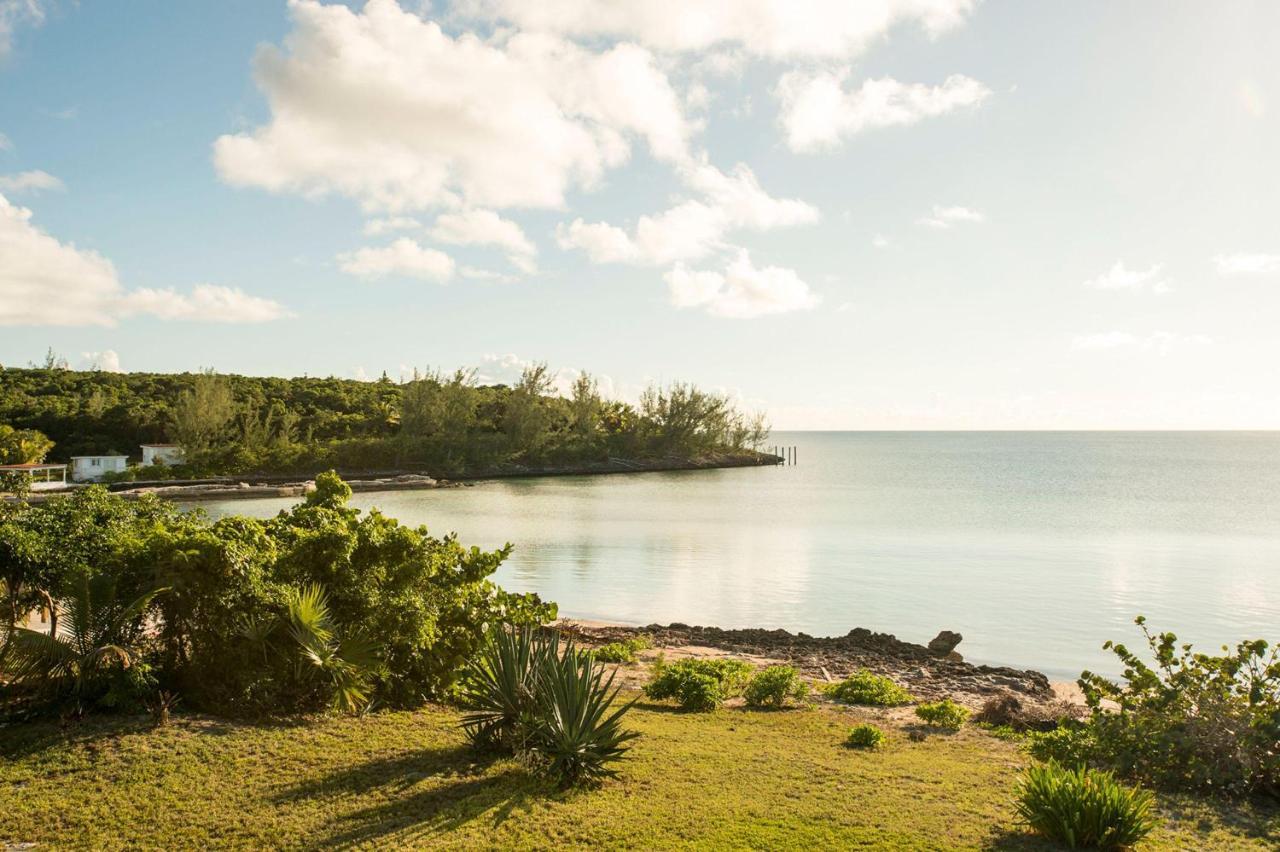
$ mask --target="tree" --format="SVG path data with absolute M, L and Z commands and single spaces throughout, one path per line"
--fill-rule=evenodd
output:
M 42 433 L 33 429 L 16 429 L 8 425 L 0 424 L 0 464 L 22 464 L 42 462 L 55 443 Z
M 571 415 L 571 427 L 575 435 L 580 438 L 590 438 L 596 435 L 600 423 L 602 403 L 596 379 L 584 370 L 574 381 L 570 403 Z
M 233 393 L 228 380 L 210 371 L 196 376 L 190 387 L 180 393 L 174 406 L 170 428 L 171 437 L 189 454 L 196 453 L 213 448 L 223 441 L 236 413 Z
M 503 424 L 513 452 L 527 459 L 533 459 L 541 455 L 547 440 L 551 422 L 551 414 L 546 397 L 551 393 L 553 381 L 546 362 L 539 362 L 523 369 L 520 380 L 509 394 Z

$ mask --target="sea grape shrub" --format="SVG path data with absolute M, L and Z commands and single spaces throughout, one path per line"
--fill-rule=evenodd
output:
M 649 649 L 652 645 L 649 639 L 641 636 L 629 638 L 623 641 L 605 644 L 590 651 L 594 658 L 600 662 L 620 664 L 635 662 L 638 652 Z
M 1280 798 L 1280 655 L 1263 640 L 1244 641 L 1217 656 L 1194 652 L 1190 644 L 1179 645 L 1173 633 L 1152 634 L 1140 616 L 1136 621 L 1143 633 L 1155 665 L 1150 665 L 1123 645 L 1106 643 L 1125 667 L 1119 683 L 1086 671 L 1079 679 L 1091 714 L 1080 732 L 1065 735 L 1059 740 L 1043 739 L 1038 745 L 1043 753 L 1066 747 L 1081 754 L 1091 763 L 1110 768 L 1121 774 L 1172 787 L 1239 794 L 1258 793 Z
M 963 726 L 970 714 L 969 710 L 947 698 L 936 702 L 920 704 L 915 709 L 916 716 L 929 726 L 949 730 L 956 730 Z
M 1035 833 L 1071 848 L 1128 849 L 1146 837 L 1158 824 L 1154 814 L 1154 798 L 1150 792 L 1121 785 L 1110 773 L 1081 767 L 1069 769 L 1052 762 L 1030 767 L 1019 781 L 1016 790 L 1016 811 L 1023 822 Z
M 845 745 L 850 748 L 859 749 L 875 749 L 880 747 L 886 738 L 882 730 L 872 724 L 859 724 L 851 728 L 845 740 Z
M 741 693 L 751 671 L 751 666 L 743 661 L 722 658 L 712 659 L 687 659 L 669 664 L 660 661 L 655 664 L 651 681 L 643 688 L 646 696 L 655 700 L 674 699 L 683 711 L 708 712 L 715 710 L 727 699 Z
M 824 691 L 826 695 L 839 702 L 848 704 L 878 706 L 894 706 L 908 704 L 916 700 L 909 692 L 887 677 L 881 676 L 864 669 L 855 673 L 838 683 L 827 686 Z
M 757 672 L 746 686 L 743 693 L 747 705 L 754 707 L 767 707 L 780 708 L 786 705 L 788 700 L 801 701 L 808 695 L 808 684 L 803 681 L 796 670 L 788 665 L 771 665 Z

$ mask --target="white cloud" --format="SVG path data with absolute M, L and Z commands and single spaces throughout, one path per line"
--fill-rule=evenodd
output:
M 876 234 L 872 240 L 872 245 L 878 249 L 884 249 L 889 247 L 890 241 L 886 237 L 881 234 Z
M 1266 99 L 1259 85 L 1253 79 L 1242 79 L 1239 83 L 1237 89 L 1237 99 L 1240 105 L 1247 113 L 1255 118 L 1261 118 L 1266 114 L 1267 108 Z
M 436 220 L 429 235 L 440 242 L 459 245 L 493 245 L 505 250 L 511 263 L 524 273 L 531 274 L 536 271 L 535 259 L 538 250 L 517 223 L 501 217 L 491 210 L 475 209 L 467 209 L 457 212 L 442 213 Z
M 737 256 L 729 262 L 724 271 L 692 270 L 679 263 L 665 275 L 672 303 L 679 308 L 700 307 L 717 316 L 737 318 L 751 318 L 764 315 L 811 309 L 821 300 L 793 270 L 779 267 L 755 268 L 746 250 L 740 250 Z
M 339 254 L 337 258 L 343 271 L 363 278 L 372 279 L 393 275 L 404 276 L 436 281 L 446 281 L 454 275 L 455 267 L 453 259 L 445 253 L 435 249 L 422 246 L 410 238 L 402 237 L 383 247 L 366 247 L 350 252 Z
M 472 266 L 465 265 L 458 268 L 457 272 L 461 277 L 473 280 L 488 281 L 500 283 L 510 283 L 518 280 L 517 277 L 509 274 Z
M 1214 262 L 1217 272 L 1222 275 L 1267 275 L 1280 273 L 1280 255 L 1260 253 L 1237 253 L 1214 257 Z
M 523 370 L 536 364 L 533 360 L 523 358 L 513 353 L 500 354 L 490 353 L 484 355 L 476 369 L 478 383 L 485 385 L 503 384 L 510 386 L 519 381 Z M 633 403 L 637 402 L 643 390 L 643 386 L 617 382 L 610 375 L 591 373 L 597 384 L 597 390 L 604 399 L 620 400 Z M 576 368 L 566 367 L 552 370 L 552 387 L 555 394 L 564 397 L 572 396 L 574 382 L 585 372 Z
M 367 221 L 363 227 L 362 233 L 367 236 L 379 236 L 383 234 L 401 230 L 416 230 L 422 228 L 422 223 L 418 220 L 411 217 L 398 216 L 394 217 L 377 218 Z
M 112 263 L 96 251 L 79 249 L 72 243 L 63 243 L 31 224 L 32 211 L 13 205 L 0 194 L 0 325 L 114 326 L 119 319 L 137 315 L 149 315 L 164 319 L 183 319 L 224 322 L 260 322 L 289 315 L 280 303 L 248 295 L 239 290 L 209 285 L 197 285 L 189 296 L 170 290 L 124 290 Z
M 779 118 L 791 151 L 811 152 L 834 146 L 843 139 L 870 129 L 913 124 L 921 120 L 982 103 L 992 92 L 984 84 L 963 75 L 951 75 L 939 86 L 903 83 L 891 78 L 867 79 L 857 89 L 847 90 L 843 84 L 852 71 L 848 67 L 835 71 L 790 71 L 782 76 L 775 92 L 782 105 Z
M 1127 268 L 1122 261 L 1117 261 L 1110 269 L 1094 278 L 1084 282 L 1085 287 L 1102 290 L 1149 290 L 1154 293 L 1167 293 L 1170 289 L 1169 283 L 1162 275 L 1163 265 L 1156 264 L 1145 270 L 1135 270 Z
M 31 170 L 12 174 L 0 175 L 0 191 L 16 193 L 47 191 L 45 190 L 61 191 L 65 190 L 65 184 L 58 178 L 41 170 Z
M 0 151 L 5 151 L 13 149 L 13 144 L 10 138 L 0 131 Z
M 100 352 L 82 352 L 82 369 L 114 373 L 123 372 L 119 356 L 114 350 L 107 349 Z
M 737 48 L 754 55 L 776 59 L 795 58 L 847 59 L 883 37 L 898 24 L 918 24 L 933 36 L 961 24 L 977 0 L 880 0 L 853 2 L 846 0 L 650 0 L 646 2 L 610 2 L 606 0 L 470 0 L 461 7 L 472 14 L 512 23 L 523 29 L 583 37 L 605 36 L 637 41 L 656 50 L 704 52 L 714 48 Z
M 551 35 L 502 31 L 487 41 L 467 32 L 453 39 L 437 25 L 401 8 L 392 0 L 369 0 L 362 11 L 305 0 L 290 3 L 293 28 L 282 48 L 261 47 L 255 61 L 256 78 L 271 107 L 271 121 L 253 132 L 223 136 L 214 143 L 214 159 L 221 177 L 231 184 L 313 196 L 336 193 L 358 200 L 366 209 L 396 212 L 437 206 L 558 207 L 570 188 L 594 186 L 607 169 L 621 165 L 629 156 L 632 138 L 642 138 L 656 157 L 675 162 L 686 157 L 690 129 L 679 97 L 649 51 L 634 44 L 620 44 L 597 53 Z
M 654 216 L 641 216 L 631 235 L 619 227 L 606 223 L 587 223 L 580 219 L 557 228 L 557 242 L 564 249 L 576 248 L 586 251 L 594 262 L 663 265 L 679 261 L 697 260 L 726 247 L 725 239 L 730 233 L 740 230 L 764 231 L 816 222 L 821 216 L 816 208 L 800 200 L 774 198 L 764 191 L 752 171 L 744 164 L 739 164 L 729 175 L 703 161 L 680 169 L 682 180 L 701 198 L 686 200 Z
M 950 206 L 934 205 L 930 215 L 917 220 L 917 224 L 942 229 L 947 229 L 962 223 L 979 224 L 985 221 L 985 217 L 981 212 L 962 206 Z
M 1079 350 L 1097 350 L 1134 349 L 1157 352 L 1162 355 L 1168 354 L 1173 348 L 1208 345 L 1212 343 L 1211 338 L 1200 334 L 1183 335 L 1167 331 L 1156 331 L 1144 336 L 1120 331 L 1085 334 L 1074 337 L 1071 342 L 1072 348 Z
M 12 37 L 19 25 L 27 24 L 33 26 L 37 26 L 43 22 L 44 16 L 43 5 L 40 0 L 0 0 L 0 58 L 12 50 Z

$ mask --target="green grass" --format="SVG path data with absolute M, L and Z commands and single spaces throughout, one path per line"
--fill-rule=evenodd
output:
M 842 747 L 851 724 L 869 721 L 893 729 L 886 713 L 842 708 L 777 712 L 725 709 L 709 714 L 686 714 L 642 703 L 626 719 L 642 734 L 617 780 L 585 792 L 561 793 L 529 778 L 516 762 L 477 760 L 465 745 L 455 711 L 439 708 L 289 724 L 251 725 L 180 716 L 171 727 L 152 730 L 142 718 L 95 719 L 64 730 L 51 723 L 0 728 L 0 845 L 35 841 L 52 848 L 422 846 L 453 848 L 644 847 L 757 848 L 1050 849 L 1014 822 L 1014 782 L 1027 760 L 1015 745 L 978 730 L 929 736 L 918 742 L 896 735 L 874 752 Z M 1142 848 L 1261 849 L 1280 831 L 1280 809 L 1255 805 L 1209 805 L 1190 799 L 1159 799 L 1163 825 Z

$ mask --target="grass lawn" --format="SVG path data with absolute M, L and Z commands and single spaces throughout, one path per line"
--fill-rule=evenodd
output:
M 439 708 L 291 724 L 242 724 L 179 715 L 168 729 L 152 729 L 144 718 L 98 718 L 64 729 L 49 723 L 0 728 L 0 846 L 33 842 L 48 848 L 421 846 L 466 848 L 597 847 L 1004 849 L 1052 849 L 1023 833 L 1014 822 L 1010 802 L 1013 781 L 1026 760 L 1015 745 L 975 729 L 913 741 L 886 722 L 891 741 L 878 752 L 855 752 L 840 745 L 852 722 L 882 719 L 876 712 L 826 708 L 772 712 L 725 709 L 713 714 L 689 715 L 642 703 L 628 718 L 642 733 L 619 779 L 587 792 L 561 794 L 530 778 L 516 762 L 477 760 L 463 743 L 454 710 Z M 1273 848 L 1280 833 L 1280 809 L 1271 806 L 1206 804 L 1190 798 L 1161 799 L 1164 826 L 1146 848 L 1221 849 Z

